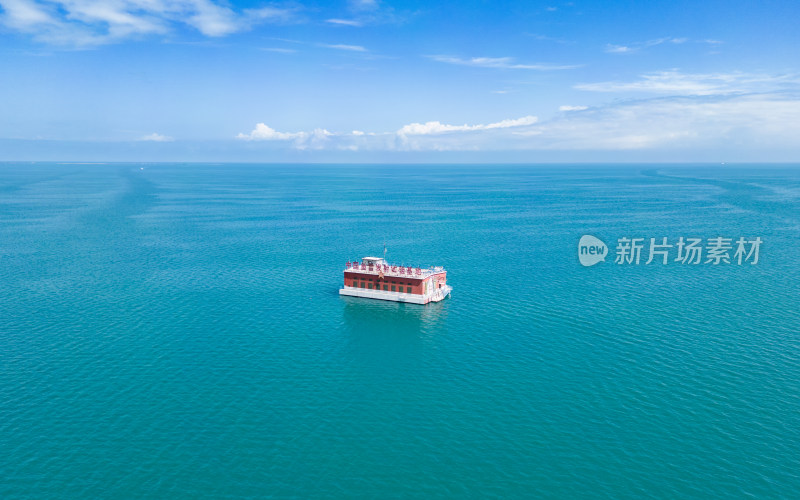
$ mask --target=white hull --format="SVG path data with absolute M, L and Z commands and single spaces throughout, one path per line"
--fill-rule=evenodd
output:
M 452 287 L 447 286 L 436 290 L 433 293 L 426 295 L 413 294 L 360 288 L 346 286 L 338 291 L 340 295 L 359 297 L 390 301 L 420 304 L 426 304 L 430 302 L 437 302 L 442 300 L 450 294 Z

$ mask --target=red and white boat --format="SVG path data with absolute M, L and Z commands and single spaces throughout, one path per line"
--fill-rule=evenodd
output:
M 441 301 L 449 295 L 452 289 L 446 282 L 446 270 L 441 267 L 433 267 L 425 269 L 416 267 L 391 265 L 382 258 L 374 257 L 364 257 L 361 261 L 347 262 L 344 272 L 344 286 L 339 290 L 340 295 L 422 304 Z

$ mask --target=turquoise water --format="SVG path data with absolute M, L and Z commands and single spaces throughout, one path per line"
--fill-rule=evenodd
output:
M 121 164 L 97 165 L 1 164 L 0 175 L 0 493 L 3 498 L 237 497 L 368 498 L 405 497 L 680 498 L 796 498 L 800 479 L 800 166 L 778 166 L 308 166 Z M 592 233 L 613 247 L 618 237 L 762 237 L 758 265 L 615 265 L 612 258 L 591 268 L 578 264 L 577 241 Z M 420 306 L 338 297 L 344 262 L 381 251 L 386 240 L 389 260 L 409 265 L 446 265 L 454 295 L 442 303 Z

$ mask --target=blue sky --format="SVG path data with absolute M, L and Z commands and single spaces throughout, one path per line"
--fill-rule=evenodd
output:
M 224 2 L 216 0 L 0 0 L 0 160 L 184 161 L 800 161 L 800 29 L 800 3 L 788 1 L 510 2 L 399 2 L 363 0 L 336 2 Z

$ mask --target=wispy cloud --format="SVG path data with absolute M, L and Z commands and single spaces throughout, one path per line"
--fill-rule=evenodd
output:
M 414 123 L 403 126 L 397 133 L 400 136 L 423 135 L 441 134 L 452 132 L 461 132 L 487 130 L 517 127 L 535 124 L 538 118 L 534 116 L 526 116 L 518 119 L 508 119 L 493 123 L 472 125 L 456 125 L 444 124 L 438 121 L 432 121 L 424 123 Z
M 605 51 L 608 53 L 623 54 L 634 53 L 653 46 L 664 44 L 682 44 L 687 42 L 689 38 L 675 37 L 664 37 L 641 42 L 636 42 L 624 45 L 608 44 L 607 43 Z
M 299 21 L 298 14 L 299 8 L 295 7 L 280 8 L 278 7 L 263 7 L 252 9 L 244 9 L 241 21 L 245 24 L 252 24 L 260 22 L 269 22 L 282 23 Z
M 567 45 L 573 44 L 576 42 L 560 38 L 554 37 L 546 35 L 534 33 L 526 33 L 525 35 L 530 37 L 536 40 L 543 41 L 553 42 L 555 43 Z
M 800 77 L 796 75 L 774 75 L 739 73 L 724 73 L 692 74 L 682 73 L 676 70 L 644 74 L 634 81 L 614 81 L 578 84 L 573 87 L 579 90 L 599 92 L 643 92 L 678 95 L 705 95 L 782 90 L 800 85 Z
M 337 133 L 318 128 L 308 132 L 279 132 L 261 123 L 249 134 L 239 134 L 238 139 L 249 141 L 270 141 L 297 149 L 408 151 L 534 150 L 604 150 L 608 151 L 643 150 L 697 150 L 742 148 L 748 150 L 755 148 L 796 148 L 796 139 L 800 134 L 800 98 L 793 94 L 769 93 L 765 94 L 749 94 L 677 96 L 618 102 L 596 107 L 566 106 L 552 119 L 541 121 L 532 116 L 481 124 L 465 124 L 457 125 L 433 121 L 406 124 L 393 132 L 367 132 L 360 130 Z
M 452 56 L 442 55 L 431 55 L 427 57 L 435 61 L 451 64 L 458 65 L 488 68 L 540 70 L 545 71 L 574 69 L 580 66 L 572 65 L 557 65 L 540 63 L 536 64 L 525 64 L 515 62 L 514 58 L 508 57 L 491 58 L 489 57 L 475 57 L 466 59 Z
M 336 26 L 361 27 L 369 25 L 375 25 L 391 23 L 401 23 L 415 14 L 407 12 L 399 13 L 392 7 L 382 2 L 374 0 L 351 0 L 347 2 L 347 13 L 339 17 L 330 18 L 325 20 L 326 23 Z
M 320 44 L 321 47 L 323 47 L 340 50 L 356 52 L 369 52 L 365 47 L 357 45 L 339 44 Z
M 317 47 L 321 48 L 338 50 L 352 52 L 365 53 L 366 56 L 370 51 L 366 48 L 360 45 L 342 44 L 318 43 L 291 39 L 277 38 L 273 37 L 272 40 L 294 44 L 298 46 Z M 288 48 L 273 48 L 267 47 L 260 50 L 285 53 L 293 53 L 298 51 L 296 49 Z M 374 54 L 368 54 L 372 57 L 378 57 Z
M 363 22 L 358 20 L 350 19 L 343 19 L 333 18 L 331 19 L 327 19 L 325 22 L 330 24 L 344 26 L 359 27 L 363 26 Z
M 298 51 L 295 49 L 282 48 L 270 47 L 265 47 L 260 49 L 260 50 L 270 52 L 280 53 L 287 54 L 295 53 Z
M 579 113 L 568 113 L 519 134 L 526 139 L 519 144 L 522 148 L 558 150 L 611 150 L 656 149 L 665 147 L 686 149 L 719 148 L 727 152 L 733 147 L 793 147 L 800 132 L 800 100 L 793 96 L 778 94 L 667 97 L 617 103 L 585 110 Z
M 139 138 L 139 141 L 162 142 L 173 142 L 175 139 L 169 136 L 156 133 L 152 133 Z
M 208 37 L 218 37 L 249 29 L 254 25 L 267 22 L 285 22 L 291 20 L 296 12 L 295 8 L 266 7 L 254 9 L 235 10 L 226 2 L 217 2 L 210 0 L 121 0 L 113 1 L 79 0 L 0 0 L 0 24 L 10 30 L 30 35 L 40 42 L 81 47 L 111 43 L 130 38 L 171 33 L 178 25 L 188 25 Z
M 352 10 L 361 11 L 368 11 L 377 9 L 379 6 L 379 2 L 376 0 L 349 0 L 348 4 Z
M 359 130 L 342 133 L 336 133 L 320 128 L 311 131 L 287 132 L 280 132 L 263 123 L 258 123 L 250 133 L 240 133 L 235 137 L 240 140 L 257 142 L 269 141 L 290 143 L 294 149 L 337 149 L 348 150 L 371 149 L 391 150 L 404 149 L 445 149 L 474 148 L 481 140 L 473 134 L 503 130 L 522 129 L 536 123 L 538 119 L 532 115 L 515 119 L 507 119 L 492 123 L 471 125 L 467 124 L 455 125 L 434 121 L 407 124 L 394 132 L 366 132 Z M 445 137 L 443 142 L 436 139 Z

